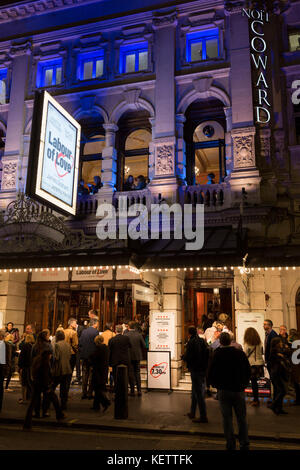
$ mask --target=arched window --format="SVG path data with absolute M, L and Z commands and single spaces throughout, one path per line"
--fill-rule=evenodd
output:
M 142 189 L 148 184 L 149 148 L 149 143 L 152 139 L 151 130 L 151 126 L 149 120 L 149 114 L 146 110 L 142 110 L 135 112 L 129 111 L 123 114 L 117 125 L 119 129 L 117 133 L 116 144 L 118 151 L 117 187 L 119 191 L 128 191 L 138 189 Z M 133 176 L 128 180 L 129 176 Z
M 149 143 L 151 140 L 151 133 L 145 129 L 140 129 L 130 133 L 125 142 L 124 167 L 124 178 L 125 184 L 127 180 L 129 175 L 133 176 L 134 182 L 135 187 L 138 187 L 138 183 L 137 179 L 141 174 L 145 179 L 147 183 L 148 177 L 148 169 L 149 147 Z
M 105 146 L 105 133 L 102 125 L 97 118 L 93 119 L 87 120 L 81 122 L 82 127 L 81 138 L 80 169 L 80 179 L 79 184 L 81 188 L 79 192 L 79 196 L 85 194 L 98 192 L 92 187 L 98 184 L 98 190 L 100 186 L 102 165 L 102 151 Z
M 195 166 L 194 168 L 195 184 L 210 184 L 221 183 L 226 175 L 226 171 L 224 157 L 224 129 L 217 121 L 205 121 L 197 126 L 193 134 L 193 138 L 195 157 Z

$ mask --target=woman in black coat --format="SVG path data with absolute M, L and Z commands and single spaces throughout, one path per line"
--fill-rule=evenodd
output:
M 289 380 L 290 377 L 291 365 L 285 354 L 283 342 L 279 336 L 272 339 L 270 354 L 268 364 L 271 380 L 273 384 L 274 390 L 274 397 L 272 405 L 270 407 L 275 414 L 287 414 L 287 412 L 283 410 L 283 399 L 286 393 Z
M 92 366 L 92 386 L 95 392 L 93 405 L 92 409 L 96 411 L 100 410 L 100 403 L 103 407 L 103 411 L 105 411 L 111 403 L 108 399 L 106 395 L 106 385 L 108 376 L 109 356 L 109 351 L 108 347 L 104 343 L 104 338 L 100 335 L 95 337 L 94 341 L 96 345 L 96 351 L 90 356 L 89 360 Z

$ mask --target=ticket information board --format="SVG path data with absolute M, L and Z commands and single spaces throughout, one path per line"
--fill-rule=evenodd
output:
M 236 312 L 237 334 L 237 342 L 243 346 L 244 340 L 244 334 L 247 328 L 251 327 L 257 330 L 261 340 L 263 346 L 264 345 L 265 337 L 265 332 L 263 327 L 265 314 L 261 312 L 255 313 L 257 312 Z
M 149 339 L 150 349 L 153 351 L 171 351 L 171 358 L 175 360 L 175 346 L 176 348 L 175 339 L 175 312 L 150 312 L 150 324 Z
M 78 122 L 47 92 L 43 91 L 42 93 L 37 92 L 34 107 L 34 115 L 32 125 L 31 143 L 30 144 L 28 180 L 26 190 L 27 194 L 56 209 L 65 213 L 75 215 L 76 209 L 79 162 L 80 140 L 80 134 L 81 128 Z
M 170 351 L 148 351 L 147 356 L 147 389 L 162 389 L 171 390 L 171 356 Z

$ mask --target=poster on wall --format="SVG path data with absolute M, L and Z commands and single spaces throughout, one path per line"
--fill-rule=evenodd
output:
M 76 211 L 80 145 L 80 136 L 81 128 L 78 122 L 47 92 L 36 92 L 33 118 L 28 167 L 28 176 L 26 190 L 28 195 L 53 208 L 64 213 L 74 215 Z
M 150 316 L 149 346 L 152 351 L 171 351 L 171 359 L 175 359 L 175 350 L 176 346 L 175 341 L 175 324 L 176 312 L 151 312 Z
M 164 389 L 171 390 L 171 356 L 170 351 L 148 351 L 147 356 L 147 389 Z
M 264 313 L 244 312 L 236 312 L 237 337 L 237 342 L 243 345 L 244 341 L 244 333 L 247 328 L 251 327 L 256 329 L 261 339 L 263 346 L 265 339 L 265 332 L 263 326 L 265 315 Z
M 98 281 L 105 280 L 112 280 L 112 268 L 105 269 L 95 268 L 79 268 L 77 271 L 74 267 L 72 273 L 72 281 L 85 281 L 100 280 Z

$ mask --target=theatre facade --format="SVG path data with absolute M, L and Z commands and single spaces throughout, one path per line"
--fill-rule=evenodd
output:
M 48 328 L 53 332 L 71 316 L 83 323 L 92 307 L 99 312 L 101 329 L 108 320 L 116 324 L 137 315 L 150 321 L 150 350 L 159 315 L 172 318 L 168 326 L 172 344 L 172 387 L 184 387 L 181 358 L 189 326 L 201 324 L 203 313 L 226 313 L 231 318 L 232 328 L 241 341 L 244 325 L 270 318 L 276 330 L 282 324 L 300 330 L 300 95 L 297 83 L 300 79 L 300 1 L 261 2 L 261 9 L 249 2 L 204 1 L 170 2 L 162 4 L 158 1 L 124 3 L 93 0 L 50 2 L 42 1 L 4 2 L 0 9 L 0 151 L 1 159 L 0 218 L 0 324 L 12 320 L 21 331 L 26 323 L 33 323 L 37 330 Z M 33 128 L 34 97 L 37 90 L 46 90 L 81 126 L 80 155 L 78 169 L 79 188 L 75 215 L 67 215 L 28 196 L 26 189 L 30 144 Z M 110 203 L 117 214 L 134 204 L 191 206 L 195 225 L 197 205 L 204 204 L 204 241 L 203 248 L 186 250 L 186 238 L 176 239 L 171 221 L 171 238 L 100 240 L 96 233 L 100 208 Z M 142 189 L 133 189 L 129 176 L 138 182 L 143 181 Z

